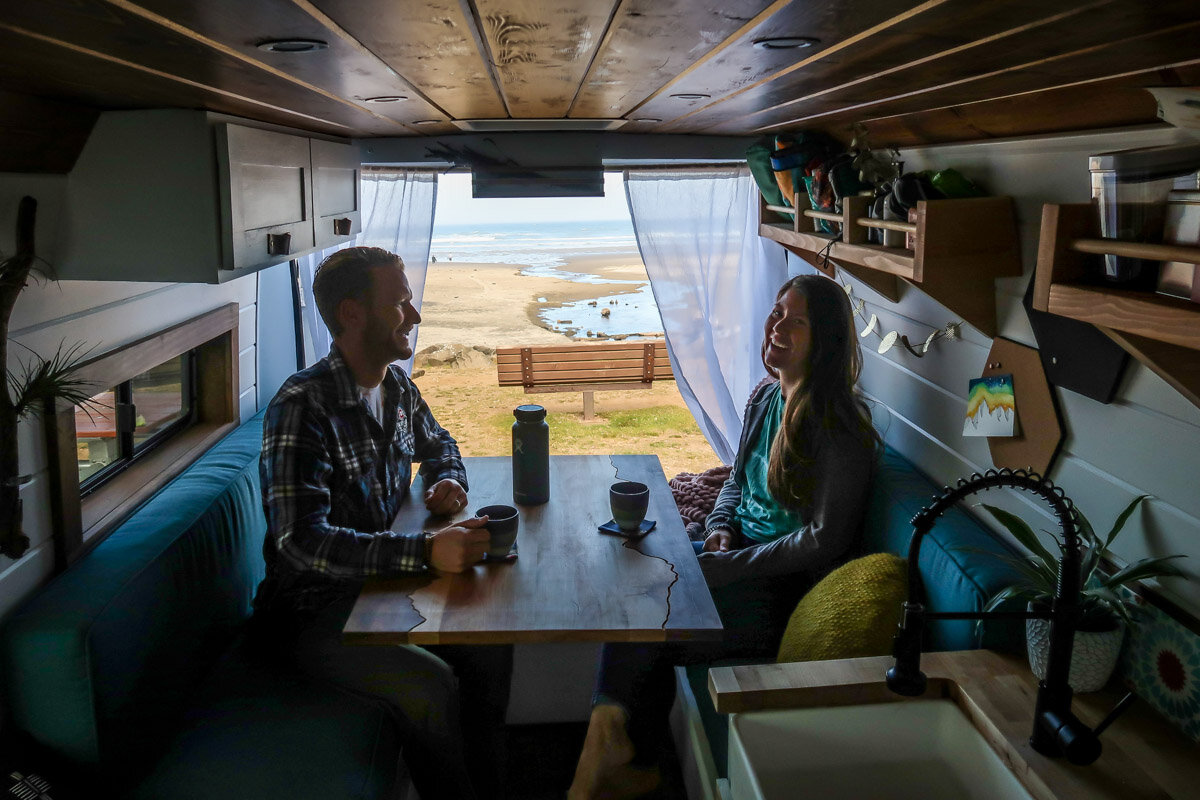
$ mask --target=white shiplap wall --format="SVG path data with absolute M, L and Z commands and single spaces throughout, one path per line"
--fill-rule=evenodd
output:
M 281 324 L 259 325 L 260 292 L 266 287 L 287 290 L 287 263 L 222 285 L 71 281 L 31 283 L 21 294 L 10 320 L 10 339 L 19 345 L 10 349 L 10 362 L 20 357 L 22 345 L 44 356 L 54 352 L 60 343 L 84 342 L 98 354 L 125 344 L 229 302 L 239 303 L 240 412 L 243 419 L 254 414 L 278 387 L 277 375 L 260 381 L 258 351 L 264 345 L 276 351 L 294 350 L 291 319 L 279 320 Z M 0 555 L 0 619 L 51 576 L 54 561 L 49 510 L 46 445 L 40 420 L 23 420 L 19 427 L 22 473 L 35 476 L 22 490 L 25 531 L 32 543 L 28 552 L 16 562 Z M 17 201 L 25 194 L 38 199 L 38 254 L 53 265 L 55 238 L 68 178 L 61 176 L 8 175 L 0 175 L 0 251 L 12 253 Z M 290 293 L 280 302 L 291 303 Z M 269 281 L 259 279 L 271 272 Z M 273 274 L 282 270 L 282 280 Z
M 1101 531 L 1106 531 L 1120 509 L 1139 492 L 1155 495 L 1142 512 L 1132 518 L 1112 550 L 1124 560 L 1178 553 L 1189 555 L 1180 564 L 1193 581 L 1167 580 L 1161 590 L 1194 616 L 1200 616 L 1200 411 L 1151 372 L 1132 360 L 1112 403 L 1105 405 L 1068 390 L 1056 389 L 1067 438 L 1050 474 Z M 1095 153 L 1175 142 L 1184 138 L 1178 131 L 1157 129 L 907 150 L 901 153 L 907 171 L 955 167 L 994 194 L 1015 197 L 1025 275 L 995 281 L 1000 336 L 1037 347 L 1020 300 L 1035 265 L 1042 204 L 1089 201 L 1088 155 Z M 992 340 L 966 325 L 962 341 L 939 341 L 925 358 L 916 359 L 897 347 L 882 356 L 873 350 L 879 338 L 864 338 L 863 388 L 877 403 L 874 415 L 888 442 L 936 480 L 947 482 L 992 465 L 985 439 L 961 436 L 968 380 L 981 374 Z M 847 276 L 842 276 L 880 319 L 883 331 L 898 330 L 918 342 L 957 316 L 919 291 L 907 286 L 899 303 L 893 304 Z M 1001 498 L 995 491 L 984 500 L 1021 514 L 1038 527 L 1052 528 L 1051 519 L 1035 499 L 1014 491 Z

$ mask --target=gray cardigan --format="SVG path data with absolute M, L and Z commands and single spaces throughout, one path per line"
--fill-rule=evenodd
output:
M 813 584 L 857 548 L 868 497 L 870 482 L 877 456 L 874 448 L 866 447 L 847 432 L 838 433 L 816 453 L 816 468 L 820 475 L 815 490 L 811 512 L 800 528 L 769 543 L 750 543 L 741 538 L 735 511 L 742 497 L 737 480 L 744 479 L 746 457 L 764 422 L 771 392 L 777 391 L 778 383 L 768 383 L 755 392 L 747 406 L 741 438 L 733 469 L 719 494 L 713 512 L 706 518 L 706 530 L 715 526 L 727 527 L 737 534 L 736 549 L 723 553 L 700 553 L 699 562 L 709 586 L 716 587 L 746 579 L 793 574 Z

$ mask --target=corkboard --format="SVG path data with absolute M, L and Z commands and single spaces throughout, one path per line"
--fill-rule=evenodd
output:
M 1062 425 L 1056 402 L 1049 385 L 1037 350 L 1006 339 L 995 338 L 981 377 L 1012 373 L 1019 435 L 1014 437 L 987 437 L 993 463 L 996 467 L 1025 468 L 1045 476 L 1058 452 L 1063 438 Z

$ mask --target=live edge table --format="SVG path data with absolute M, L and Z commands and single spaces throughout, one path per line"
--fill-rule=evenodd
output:
M 516 561 L 480 563 L 463 573 L 368 581 L 344 627 L 344 641 L 357 644 L 491 644 L 544 642 L 655 641 L 720 638 L 721 624 L 656 455 L 552 456 L 550 501 L 543 505 L 521 506 Z M 415 481 L 409 498 L 392 526 L 397 531 L 437 530 L 487 504 L 512 504 L 510 458 L 464 458 L 470 486 L 468 509 L 455 517 L 429 517 L 423 505 L 421 480 Z M 616 480 L 637 480 L 650 486 L 648 518 L 658 526 L 639 540 L 599 533 L 597 527 L 611 518 L 607 489 Z

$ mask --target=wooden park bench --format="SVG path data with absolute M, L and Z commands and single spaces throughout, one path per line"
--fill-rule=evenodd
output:
M 525 393 L 556 392 L 583 392 L 583 419 L 594 419 L 594 392 L 600 390 L 649 389 L 655 380 L 674 380 L 664 341 L 648 342 L 614 342 L 590 344 L 498 348 L 496 352 L 498 380 L 500 386 L 524 386 Z

